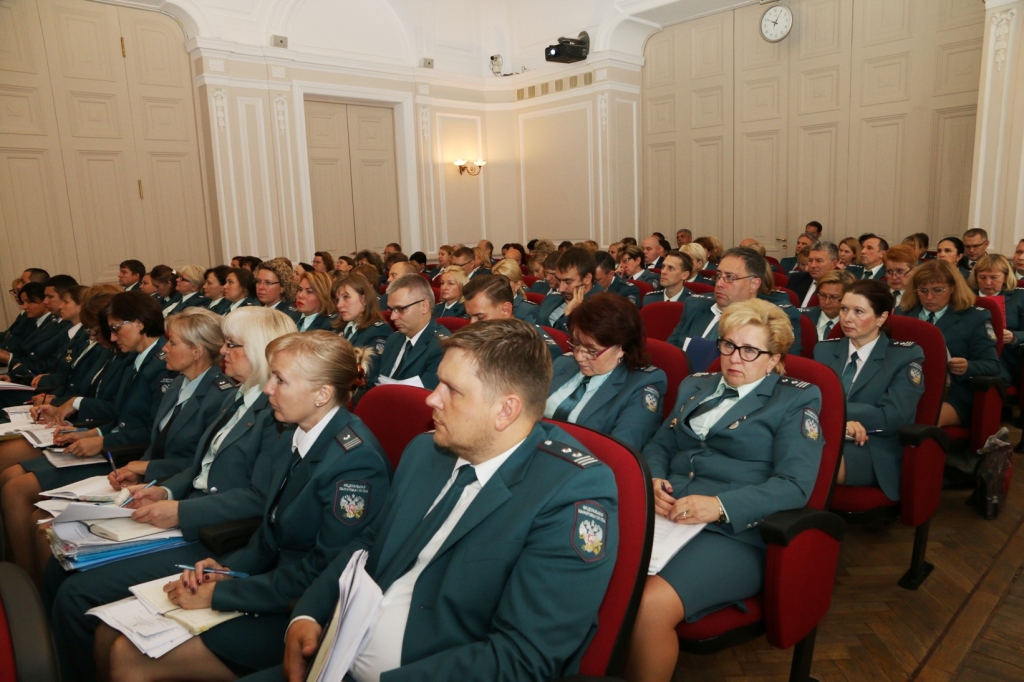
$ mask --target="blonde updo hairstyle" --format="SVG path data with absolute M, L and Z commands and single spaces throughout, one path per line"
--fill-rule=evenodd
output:
M 276 309 L 259 306 L 247 306 L 236 309 L 223 318 L 222 328 L 224 337 L 241 342 L 247 359 L 252 367 L 252 371 L 240 387 L 243 392 L 255 386 L 266 384 L 270 374 L 269 365 L 266 358 L 266 348 L 276 338 L 297 331 L 296 323 L 288 315 Z
M 789 319 L 781 308 L 767 301 L 755 298 L 729 305 L 722 314 L 719 325 L 719 338 L 725 338 L 738 329 L 748 326 L 760 327 L 766 330 L 768 338 L 767 350 L 773 355 L 779 355 L 780 359 L 773 370 L 779 374 L 785 374 L 784 360 L 794 340 L 794 332 Z
M 174 315 L 168 317 L 165 322 L 165 330 L 168 334 L 173 332 L 180 336 L 183 342 L 193 348 L 202 348 L 214 364 L 221 358 L 221 348 L 224 344 L 224 335 L 222 329 L 223 317 L 204 307 L 195 306 L 186 308 Z
M 353 347 L 345 338 L 324 330 L 314 330 L 287 334 L 272 341 L 266 348 L 266 359 L 268 366 L 276 355 L 283 353 L 290 354 L 303 377 L 312 385 L 328 386 L 332 389 L 333 406 L 344 406 L 349 402 L 354 391 L 366 385 L 366 376 L 373 353 L 370 349 Z

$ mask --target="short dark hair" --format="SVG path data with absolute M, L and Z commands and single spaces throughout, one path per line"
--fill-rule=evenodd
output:
M 615 259 L 606 251 L 598 251 L 592 255 L 594 255 L 596 268 L 600 268 L 605 273 L 615 270 L 617 266 Z
M 144 265 L 140 260 L 130 259 L 124 261 L 119 264 L 119 269 L 123 268 L 128 270 L 132 273 L 137 275 L 141 279 L 146 273 L 146 269 Z
M 239 259 L 240 263 L 240 267 L 247 269 L 254 272 L 263 261 L 258 256 L 244 256 Z M 249 268 L 246 268 L 247 264 Z
M 553 251 L 546 256 L 543 263 L 545 269 L 555 270 L 557 266 L 558 260 L 561 254 L 559 251 Z
M 878 235 L 873 233 L 867 233 L 860 236 L 858 240 L 862 246 L 862 248 L 866 240 L 874 238 L 879 240 L 879 248 L 882 250 L 888 250 L 889 246 L 888 242 L 885 239 Z
M 49 273 L 45 270 L 40 268 L 36 268 L 27 268 L 24 272 L 29 272 L 29 281 L 32 282 L 41 283 L 47 281 L 50 277 Z
M 469 301 L 478 295 L 482 295 L 491 302 L 496 304 L 509 303 L 515 303 L 509 279 L 505 275 L 495 274 L 484 274 L 469 280 L 462 290 L 463 299 Z
M 472 249 L 468 247 L 464 246 L 459 246 L 452 254 L 453 259 L 454 257 L 462 258 L 467 257 L 471 259 L 475 259 L 475 255 Z
M 507 249 L 516 249 L 520 255 L 520 259 L 514 259 L 517 263 L 521 264 L 527 253 L 526 249 L 521 243 L 512 242 L 507 245 Z
M 766 259 L 756 251 L 748 247 L 734 247 L 725 251 L 722 257 L 722 261 L 727 257 L 735 257 L 741 259 L 744 263 L 745 270 L 750 275 L 755 276 L 764 280 L 766 273 L 770 272 Z M 768 284 L 773 284 L 773 278 L 769 278 Z M 765 283 L 766 282 L 762 282 L 762 287 Z
M 595 273 L 596 263 L 594 256 L 589 250 L 581 247 L 571 247 L 560 253 L 555 270 L 566 272 L 571 268 L 575 269 L 581 279 L 585 278 L 589 273 L 592 279 Z
M 659 244 L 664 251 L 667 252 L 671 250 L 671 244 L 663 237 L 659 239 Z
M 54 288 L 58 296 L 61 297 L 72 287 L 78 285 L 78 282 L 72 276 L 64 274 L 59 274 L 50 278 L 45 282 L 44 287 L 48 288 L 50 287 Z
M 384 247 L 386 248 L 391 247 L 396 251 L 401 253 L 402 249 L 401 245 L 395 242 L 391 242 Z
M 45 297 L 45 283 L 31 281 L 23 285 L 19 292 L 19 301 L 22 302 L 25 300 L 36 303 L 42 302 Z
M 160 303 L 149 295 L 136 290 L 119 293 L 113 297 L 106 311 L 106 316 L 124 321 L 138 321 L 142 326 L 142 334 L 151 337 L 158 337 L 164 335 L 164 319 Z
M 821 223 L 815 220 L 811 220 L 805 225 L 808 227 L 812 227 L 816 228 L 816 229 L 819 234 L 823 231 L 823 227 Z
M 213 274 L 222 287 L 226 284 L 226 279 L 231 269 L 228 265 L 219 265 L 205 270 L 204 273 L 204 283 L 211 273 Z
M 650 234 L 655 237 L 660 241 L 664 241 L 665 240 L 665 236 L 661 232 L 655 231 Z
M 694 269 L 694 263 L 691 256 L 678 250 L 669 250 L 665 255 L 666 258 L 670 256 L 680 259 L 682 263 L 683 270 L 688 272 L 693 273 Z
M 987 231 L 981 228 L 970 228 L 964 232 L 963 237 L 979 237 L 983 240 L 987 241 L 988 239 Z
M 946 237 L 938 241 L 938 245 L 945 241 L 951 242 L 955 247 L 958 255 L 963 255 L 965 252 L 965 248 L 963 242 L 960 238 L 951 236 L 952 237 Z
M 620 240 L 621 243 L 625 245 L 637 245 L 637 240 L 633 237 L 625 237 Z
M 568 318 L 568 328 L 570 336 L 576 339 L 578 334 L 584 334 L 593 338 L 595 342 L 602 346 L 618 346 L 624 351 L 623 364 L 630 370 L 636 370 L 651 363 L 645 348 L 646 340 L 643 321 L 636 306 L 625 297 L 609 292 L 604 292 L 584 300 Z
M 246 296 L 251 298 L 256 296 L 255 279 L 252 272 L 243 268 L 230 268 L 227 274 L 235 274 L 241 287 L 246 291 Z
M 409 261 L 415 262 L 422 266 L 426 266 L 427 259 L 425 253 L 421 251 L 417 251 L 410 255 L 408 258 Z
M 441 345 L 445 352 L 454 349 L 462 350 L 473 357 L 481 383 L 494 395 L 511 391 L 520 396 L 523 406 L 523 414 L 536 421 L 542 418 L 552 377 L 551 356 L 541 335 L 531 324 L 514 318 L 484 321 L 463 327 L 448 338 L 441 340 Z
M 857 280 L 845 287 L 844 293 L 860 295 L 867 299 L 875 315 L 879 316 L 884 312 L 892 312 L 895 300 L 887 284 L 880 280 Z

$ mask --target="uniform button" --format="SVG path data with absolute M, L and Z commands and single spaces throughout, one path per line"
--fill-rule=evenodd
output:
M 700 441 L 699 445 L 701 449 L 706 448 L 706 444 L 705 441 Z
M 695 474 L 692 470 L 688 475 L 691 480 L 694 479 L 695 475 Z
M 209 489 L 209 493 L 212 494 L 218 493 L 217 492 L 217 488 L 215 487 L 213 487 Z

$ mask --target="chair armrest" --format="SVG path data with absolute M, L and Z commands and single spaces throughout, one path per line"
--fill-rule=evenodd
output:
M 996 376 L 973 376 L 971 379 L 972 390 L 976 393 L 981 393 L 994 388 L 999 394 L 1003 401 L 1007 400 L 1006 384 L 1002 379 Z
M 215 555 L 222 556 L 246 545 L 262 521 L 262 516 L 206 526 L 199 530 L 199 541 Z
M 934 440 L 945 452 L 949 449 L 951 444 L 948 435 L 938 427 L 930 425 L 913 423 L 903 426 L 899 432 L 899 436 L 900 444 L 905 447 L 908 446 L 919 447 L 929 440 Z
M 808 530 L 819 530 L 841 542 L 844 535 L 846 523 L 842 518 L 832 512 L 804 509 L 777 512 L 767 517 L 760 525 L 761 538 L 769 545 L 788 546 L 797 536 Z

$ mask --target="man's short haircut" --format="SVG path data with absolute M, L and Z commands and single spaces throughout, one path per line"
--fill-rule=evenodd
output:
M 845 288 L 855 281 L 857 281 L 853 274 L 846 270 L 834 269 L 824 273 L 817 282 L 817 288 L 820 289 L 823 285 L 830 284 L 840 284 Z
M 678 250 L 670 250 L 665 254 L 665 258 L 671 256 L 680 260 L 682 269 L 692 274 L 694 270 L 694 264 L 693 260 L 689 255 Z
M 592 255 L 594 255 L 596 268 L 600 268 L 606 274 L 616 269 L 617 263 L 608 251 L 598 251 Z
M 980 237 L 983 241 L 987 241 L 988 239 L 987 231 L 981 228 L 971 228 L 964 232 L 963 237 L 965 239 L 969 237 Z
M 392 265 L 399 262 L 408 262 L 409 260 L 408 256 L 400 252 L 392 252 L 384 257 L 384 267 L 389 270 Z
M 67 291 L 72 287 L 77 285 L 79 283 L 72 276 L 64 274 L 60 274 L 52 277 L 46 281 L 44 286 L 48 288 L 50 287 L 54 288 L 59 298 L 62 298 Z
M 522 402 L 524 416 L 535 421 L 542 417 L 552 376 L 551 358 L 545 342 L 533 325 L 514 318 L 479 322 L 462 328 L 448 338 L 441 340 L 441 345 L 445 352 L 454 349 L 462 350 L 475 360 L 478 378 L 492 397 L 511 393 L 519 396 Z
M 416 265 L 407 260 L 405 261 L 397 261 L 392 263 L 389 270 L 397 268 L 400 277 L 407 274 L 414 274 L 419 275 L 419 273 Z
M 681 228 L 676 231 L 677 236 L 681 233 L 688 235 L 692 238 L 692 232 L 690 229 L 686 228 Z
M 814 243 L 810 248 L 810 252 L 817 251 L 827 251 L 830 260 L 835 261 L 839 260 L 838 250 L 838 246 L 830 241 L 820 240 Z
M 406 274 L 397 278 L 388 285 L 387 290 L 389 297 L 395 292 L 399 290 L 408 290 L 419 295 L 430 304 L 433 309 L 434 301 L 433 289 L 430 284 L 425 278 L 418 274 Z
M 409 256 L 408 260 L 416 263 L 421 266 L 425 266 L 427 261 L 426 254 L 418 250 Z
M 514 303 L 513 295 L 509 279 L 505 275 L 495 274 L 485 274 L 473 278 L 463 287 L 462 292 L 465 301 L 471 300 L 480 294 L 493 304 Z
M 392 247 L 395 251 L 400 252 L 403 250 L 400 244 L 394 242 L 387 244 L 385 248 Z
M 817 233 L 806 231 L 800 235 L 807 238 L 811 240 L 812 244 L 813 243 L 819 240 Z
M 482 244 L 482 246 L 488 250 L 488 251 L 493 252 L 494 248 L 493 243 L 488 240 L 481 240 Z
M 123 268 L 128 270 L 132 273 L 138 275 L 140 281 L 147 271 L 144 264 L 141 261 L 133 259 L 123 261 L 119 265 L 119 269 Z
M 722 260 L 728 257 L 734 257 L 742 260 L 747 274 L 762 279 L 762 290 L 766 284 L 765 279 L 766 273 L 770 273 L 769 267 L 765 258 L 755 251 L 747 247 L 734 247 L 725 251 L 722 256 Z M 773 278 L 769 276 L 767 284 L 772 286 L 773 282 Z
M 546 270 L 555 270 L 557 266 L 558 261 L 562 253 L 556 250 L 549 253 L 546 257 L 543 264 Z
M 622 244 L 627 245 L 632 245 L 637 246 L 637 240 L 633 237 L 625 237 L 620 240 Z
M 823 228 L 822 224 L 815 220 L 807 222 L 806 226 L 810 227 L 814 226 L 819 234 L 822 232 Z
M 661 232 L 655 231 L 651 233 L 651 237 L 652 236 L 656 238 L 660 241 L 662 241 L 666 238 L 664 236 Z
M 461 246 L 456 249 L 452 255 L 453 258 L 464 258 L 475 259 L 475 255 L 473 249 L 469 248 L 465 246 Z
M 886 251 L 889 249 L 889 245 L 887 241 L 879 235 L 874 234 L 870 234 L 862 237 L 860 241 L 862 248 L 865 241 L 873 238 L 879 240 L 879 246 L 880 250 Z
M 47 281 L 50 277 L 48 271 L 40 268 L 27 268 L 24 272 L 29 272 L 29 282 L 42 283 Z
M 556 270 L 562 272 L 568 272 L 572 267 L 576 270 L 581 280 L 585 278 L 589 273 L 592 279 L 595 273 L 596 263 L 594 256 L 590 251 L 584 248 L 575 247 L 571 247 L 562 252 L 557 260 Z

